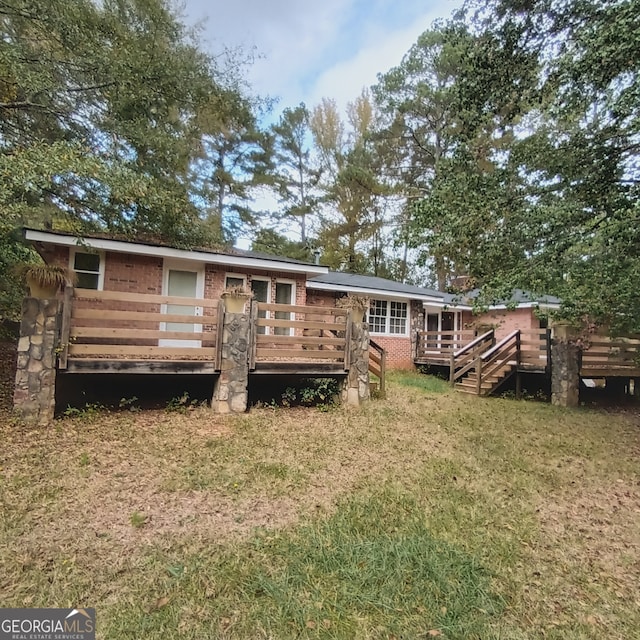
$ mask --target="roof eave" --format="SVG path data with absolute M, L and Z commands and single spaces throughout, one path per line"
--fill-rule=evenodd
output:
M 256 268 L 264 270 L 311 275 L 323 275 L 328 273 L 328 268 L 318 265 L 289 263 L 275 258 L 273 260 L 211 252 L 179 249 L 157 245 L 151 245 L 107 239 L 78 237 L 58 234 L 50 232 L 26 229 L 25 238 L 32 242 L 38 242 L 71 247 L 80 246 L 99 250 L 167 258 L 233 267 Z

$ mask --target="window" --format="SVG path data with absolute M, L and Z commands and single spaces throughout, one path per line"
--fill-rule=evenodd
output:
M 375 299 L 371 300 L 368 319 L 370 332 L 379 334 L 402 335 L 407 335 L 407 328 L 408 306 L 406 302 L 391 301 Z
M 246 288 L 246 277 L 241 275 L 228 274 L 225 278 L 225 289 L 229 289 L 233 287 L 238 288 Z
M 386 328 L 387 306 L 387 301 L 381 300 L 371 300 L 369 316 L 369 328 L 372 333 L 386 333 Z
M 406 334 L 407 320 L 407 303 L 391 301 L 390 306 L 389 333 L 402 335 Z
M 103 281 L 103 261 L 101 253 L 91 253 L 76 250 L 71 253 L 71 268 L 75 271 L 77 278 L 77 287 L 85 289 L 93 289 L 98 290 L 102 289 Z

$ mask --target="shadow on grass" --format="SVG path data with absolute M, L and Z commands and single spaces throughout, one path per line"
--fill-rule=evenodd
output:
M 202 618 L 208 620 L 207 637 L 232 638 L 272 637 L 277 638 L 413 638 L 438 636 L 465 639 L 490 637 L 490 625 L 502 611 L 502 601 L 490 592 L 488 574 L 474 558 L 429 534 L 422 507 L 408 494 L 388 488 L 375 495 L 348 499 L 340 504 L 333 515 L 286 532 L 260 531 L 233 549 L 181 550 L 186 557 L 160 555 L 152 560 L 155 567 L 185 566 L 177 581 L 169 569 L 155 586 L 159 599 L 167 598 L 168 605 L 149 613 L 120 607 L 105 629 L 106 637 L 134 638 L 144 628 L 146 638 L 202 637 L 202 622 L 184 615 L 185 611 L 199 610 Z M 181 629 L 179 636 L 168 631 L 175 625 Z M 208 591 L 215 595 L 209 598 L 202 596 Z

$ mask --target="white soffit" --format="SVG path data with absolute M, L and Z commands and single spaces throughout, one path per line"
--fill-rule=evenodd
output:
M 323 266 L 291 263 L 274 258 L 273 260 L 246 256 L 185 250 L 162 246 L 95 238 L 78 238 L 73 236 L 61 235 L 49 232 L 26 229 L 25 238 L 30 241 L 73 247 L 86 247 L 98 250 L 166 258 L 212 264 L 217 264 L 229 267 L 256 268 L 262 270 L 319 275 L 328 273 L 328 268 Z

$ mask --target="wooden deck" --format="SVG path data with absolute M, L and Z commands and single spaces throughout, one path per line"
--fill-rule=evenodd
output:
M 425 364 L 448 369 L 451 384 L 463 391 L 480 395 L 488 395 L 499 389 L 512 375 L 517 374 L 516 394 L 518 392 L 521 373 L 549 374 L 551 363 L 550 342 L 550 330 L 516 330 L 497 343 L 493 331 L 474 337 L 467 332 L 447 332 L 443 335 L 439 332 L 418 332 L 416 364 Z M 640 340 L 628 338 L 611 338 L 596 336 L 584 343 L 581 353 L 580 377 L 584 379 L 593 378 L 634 378 L 640 381 Z
M 64 297 L 58 370 L 62 373 L 218 374 L 221 364 L 221 339 L 224 308 L 219 300 L 186 298 L 160 295 L 67 288 Z M 345 376 L 349 367 L 350 321 L 346 311 L 340 308 L 259 303 L 253 302 L 250 310 L 251 324 L 248 349 L 249 373 L 255 375 Z M 383 356 L 373 354 L 380 361 Z
M 349 359 L 350 324 L 344 308 L 273 304 L 258 302 L 252 304 L 252 342 L 249 363 L 250 374 L 290 374 L 314 376 L 345 376 L 349 367 Z

